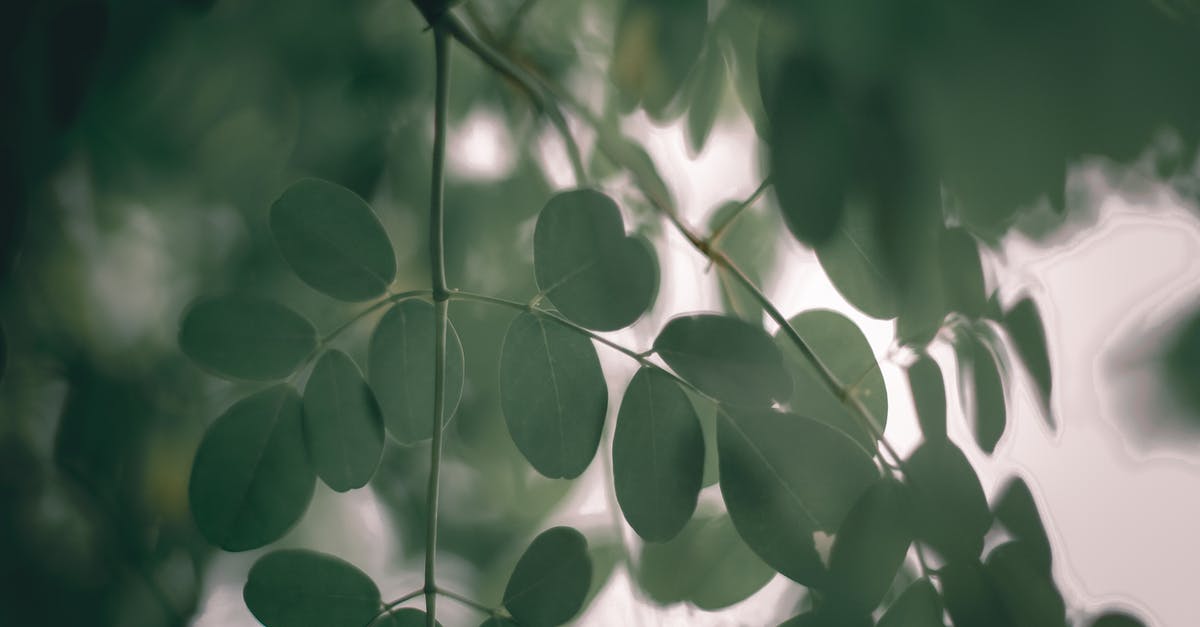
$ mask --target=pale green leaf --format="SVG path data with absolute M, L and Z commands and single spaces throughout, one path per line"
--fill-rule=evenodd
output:
M 358 568 L 336 557 L 307 550 L 292 550 L 273 551 L 258 559 L 250 570 L 243 592 L 245 603 L 255 617 L 266 627 L 328 627 L 332 625 L 366 625 L 381 607 L 380 593 L 375 583 Z
M 873 318 L 886 319 L 895 317 L 899 311 L 893 283 L 887 269 L 887 264 L 872 216 L 865 207 L 851 205 L 847 209 L 841 224 L 831 238 L 816 247 L 818 261 L 838 292 L 854 307 Z
M 940 595 L 928 579 L 921 579 L 909 585 L 902 595 L 891 605 L 880 619 L 877 627 L 944 627 L 943 606 Z
M 946 390 L 941 370 L 937 363 L 926 355 L 922 355 L 906 370 L 919 424 L 925 439 L 929 441 L 946 441 Z
M 982 487 L 974 470 L 965 456 L 951 441 L 932 441 L 925 443 L 911 456 L 906 465 L 911 493 L 914 530 L 918 539 L 927 543 L 948 559 L 977 560 L 983 548 L 983 539 L 991 525 L 992 519 Z
M 308 285 L 332 297 L 346 301 L 362 301 L 381 295 L 395 278 L 396 262 L 390 241 L 382 225 L 365 201 L 352 191 L 334 183 L 318 179 L 304 179 L 291 185 L 272 205 L 270 213 L 270 226 L 280 252 L 293 270 Z
M 291 309 L 276 302 L 255 297 L 224 296 L 199 300 L 190 306 L 184 315 L 178 339 L 181 350 L 200 366 L 216 374 L 230 378 L 250 380 L 270 380 L 281 379 L 291 374 L 315 348 L 317 343 L 316 330 L 308 320 Z
M 703 434 L 693 406 L 679 385 L 667 374 L 655 368 L 643 368 L 636 373 L 626 389 L 618 415 L 612 446 L 614 489 L 625 519 L 640 536 L 648 541 L 661 542 L 674 537 L 685 525 L 695 509 L 702 478 L 705 455 Z
M 394 306 L 381 318 L 370 339 L 368 354 L 368 380 L 381 408 L 387 431 L 399 442 L 407 444 L 431 438 L 433 434 L 435 341 L 435 314 L 432 304 L 417 300 L 407 300 Z M 456 411 L 462 393 L 464 377 L 464 358 L 461 342 L 452 324 L 447 322 L 445 374 L 445 410 L 442 423 L 447 423 Z
M 586 469 L 598 449 L 607 407 L 607 385 L 594 347 L 588 338 L 555 321 L 530 313 L 522 313 L 514 319 L 505 336 L 500 359 L 500 402 L 509 433 L 520 451 L 539 473 L 551 478 L 576 478 Z
M 693 154 L 701 153 L 720 111 L 726 90 L 726 71 L 725 60 L 715 39 L 710 39 L 690 76 L 687 92 L 690 103 L 687 116 L 687 137 Z
M 907 489 L 896 481 L 888 479 L 875 484 L 860 497 L 842 524 L 835 539 L 830 556 L 830 596 L 841 606 L 867 613 L 876 607 L 896 577 L 897 572 L 904 560 L 913 537 L 909 523 Z
M 381 457 L 384 443 L 384 427 L 378 403 L 358 368 L 347 354 L 338 350 L 331 350 L 324 353 L 315 366 L 306 384 L 303 400 L 305 437 L 312 464 L 317 475 L 333 490 L 341 492 L 365 486 L 373 475 Z
M 307 508 L 315 487 L 315 476 L 307 457 L 303 435 L 301 399 L 291 387 L 279 384 L 237 402 L 208 428 L 195 455 L 189 486 L 189 502 L 196 525 L 209 541 L 228 551 L 241 551 L 260 547 L 281 537 L 302 515 Z

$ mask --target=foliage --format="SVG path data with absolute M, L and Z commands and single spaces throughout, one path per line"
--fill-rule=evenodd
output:
M 349 561 L 305 549 L 273 548 L 253 562 L 243 590 L 246 607 L 267 627 L 438 624 L 438 598 L 479 609 L 484 625 L 562 625 L 579 616 L 618 567 L 654 602 L 717 610 L 749 598 L 778 573 L 807 590 L 804 609 L 783 624 L 908 626 L 1065 625 L 1074 616 L 1053 580 L 1051 546 L 1030 488 L 1016 476 L 991 505 L 961 443 L 948 439 L 946 377 L 928 348 L 950 338 L 978 450 L 995 453 L 1017 418 L 1009 408 L 1013 377 L 1029 375 L 1052 428 L 1053 369 L 1041 310 L 1028 294 L 1002 308 L 980 253 L 1016 228 L 1035 201 L 1047 198 L 1061 214 L 1066 164 L 1095 153 L 1130 162 L 1166 126 L 1192 155 L 1200 139 L 1197 16 L 1191 7 L 1113 0 L 1081 8 L 1068 3 L 667 0 L 565 3 L 354 0 L 334 9 L 298 12 L 272 3 L 85 0 L 5 8 L 25 32 L 9 44 L 28 64 L 7 64 L 4 78 L 25 96 L 5 103 L 4 125 L 24 163 L 4 199 L 19 210 L 3 217 L 5 320 L 0 329 L 0 377 L 7 383 L 4 408 L 40 408 L 32 381 L 61 379 L 70 391 L 54 439 L 53 472 L 41 477 L 25 421 L 0 434 L 0 497 L 22 515 L 0 521 L 7 565 L 21 562 L 40 491 L 57 490 L 99 540 L 76 578 L 84 601 L 115 598 L 131 583 L 94 584 L 95 573 L 114 560 L 162 607 L 155 624 L 183 624 L 198 603 L 197 582 L 184 609 L 162 589 L 158 570 L 180 552 L 202 573 L 212 545 L 236 553 L 277 543 L 307 514 L 319 480 L 338 494 L 369 487 L 394 517 L 402 567 L 424 558 L 424 585 L 411 592 L 384 590 Z M 91 280 L 57 256 L 88 264 L 55 224 L 28 211 L 79 153 L 91 170 L 98 224 L 124 224 L 118 198 L 180 198 L 171 254 L 186 283 L 177 334 L 120 344 L 81 317 L 75 297 Z M 691 229 L 647 150 L 621 130 L 621 116 L 641 109 L 655 122 L 684 124 L 691 150 L 700 152 L 735 102 L 757 130 L 769 175 L 753 196 L 714 208 L 705 233 Z M 854 309 L 894 323 L 924 442 L 905 459 L 887 441 L 888 387 L 866 336 L 849 317 L 824 309 L 782 313 L 763 285 L 781 266 L 776 230 L 791 234 Z M 487 184 L 447 177 L 447 130 L 478 106 L 496 112 L 524 146 L 549 129 L 565 149 L 575 186 L 555 193 L 533 150 L 517 150 L 511 170 Z M 714 266 L 722 312 L 661 312 L 665 225 Z M 598 456 L 611 456 L 610 479 L 623 520 L 615 530 L 545 528 L 547 518 Z M 84 624 L 78 607 L 29 610 L 56 588 L 57 564 L 40 564 L 0 606 L 0 624 Z M 1198 326 L 1190 324 L 1167 357 L 1173 378 L 1194 398 Z M 130 494 L 130 483 L 168 475 L 187 487 L 183 504 Z M 438 555 L 461 558 L 479 578 L 470 596 L 444 586 Z M 630 348 L 607 332 L 657 324 L 651 346 Z M 454 491 L 467 510 L 438 499 L 452 468 L 470 470 Z M 598 348 L 637 368 L 626 385 L 609 372 Z M 577 77 L 600 81 L 599 103 L 574 95 Z M 15 358 L 38 350 L 53 364 L 19 367 Z M 1141 624 L 1110 612 L 1092 625 Z M 195 446 L 195 459 L 162 453 Z M 186 427 L 143 419 L 170 415 Z M 423 595 L 425 611 L 403 605 Z

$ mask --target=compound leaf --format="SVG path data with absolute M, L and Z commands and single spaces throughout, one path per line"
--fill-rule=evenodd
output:
M 291 387 L 279 384 L 237 402 L 208 428 L 195 455 L 189 485 L 189 502 L 196 525 L 209 541 L 228 551 L 242 551 L 260 547 L 281 537 L 301 516 L 307 508 L 315 486 L 315 475 L 308 462 L 303 435 L 301 399 Z
M 394 306 L 381 318 L 370 339 L 368 351 L 368 380 L 380 406 L 387 431 L 399 442 L 408 444 L 431 438 L 433 434 L 435 333 L 434 328 L 434 307 L 425 301 L 407 300 Z M 447 322 L 445 372 L 445 408 L 443 426 L 454 415 L 461 397 L 464 377 L 464 357 L 461 343 L 452 323 Z
M 244 601 L 254 616 L 266 627 L 327 627 L 331 625 L 366 625 L 381 607 L 381 596 L 376 584 L 358 568 L 336 557 L 312 551 L 291 549 L 272 552 L 258 559 L 250 570 L 243 592 Z
M 575 478 L 585 470 L 597 451 L 607 408 L 607 385 L 594 347 L 588 338 L 552 320 L 530 313 L 522 313 L 513 320 L 505 336 L 500 359 L 500 402 L 509 433 L 520 451 L 539 473 L 551 478 Z
M 308 320 L 290 308 L 270 300 L 253 297 L 224 296 L 199 300 L 190 307 L 183 317 L 178 340 L 181 350 L 200 366 L 216 374 L 227 378 L 264 381 L 281 379 L 291 374 L 315 348 L 317 343 L 316 330 Z
M 622 512 L 632 528 L 644 539 L 654 542 L 663 542 L 675 536 L 685 525 L 695 509 L 703 475 L 705 455 L 704 440 L 699 421 L 691 402 L 676 382 L 664 372 L 655 368 L 643 368 L 636 373 L 626 389 L 618 415 L 612 446 L 614 487 Z
M 580 610 L 587 595 L 592 571 L 586 540 L 582 534 L 570 527 L 555 527 L 541 533 L 528 547 L 514 568 L 504 592 L 503 603 L 517 622 L 524 627 L 550 627 L 566 623 Z
M 394 279 L 396 268 L 395 256 L 389 239 L 382 225 L 366 202 L 352 191 L 334 183 L 318 179 L 304 179 L 293 184 L 272 204 L 270 212 L 270 227 L 281 254 L 300 279 L 315 289 L 340 300 L 353 302 L 365 300 L 381 295 Z
M 370 480 L 381 458 L 384 441 L 384 429 L 381 413 L 373 393 L 351 358 L 342 351 L 331 350 L 324 353 L 315 366 L 307 382 L 304 393 L 304 430 L 309 453 L 316 474 L 333 490 L 340 492 L 362 487 Z

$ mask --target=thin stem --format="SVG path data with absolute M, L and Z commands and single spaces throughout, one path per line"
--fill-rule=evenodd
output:
M 771 184 L 771 180 L 768 175 L 760 184 L 752 194 L 747 199 L 742 202 L 728 215 L 718 224 L 712 230 L 709 235 L 708 240 L 710 246 L 715 244 L 732 224 L 743 214 L 745 210 L 754 205 L 757 201 Z
M 449 83 L 449 39 L 443 25 L 444 19 L 432 25 L 434 30 L 436 68 L 435 123 L 431 183 L 430 231 L 431 279 L 435 311 L 434 324 L 435 349 L 434 362 L 434 407 L 432 419 L 432 440 L 427 495 L 425 577 L 426 627 L 436 627 L 436 565 L 440 471 L 442 454 L 446 348 L 446 339 L 448 320 L 448 294 L 445 273 L 444 232 L 444 183 Z
M 400 605 L 425 593 L 424 587 L 418 589 L 405 594 L 398 598 L 385 604 L 383 608 L 367 623 L 366 627 L 372 627 L 381 619 L 391 615 L 392 611 Z
M 437 588 L 436 593 L 479 611 L 490 616 L 498 616 L 502 615 L 498 608 L 489 607 L 479 602 L 473 600 L 463 595 L 441 588 Z

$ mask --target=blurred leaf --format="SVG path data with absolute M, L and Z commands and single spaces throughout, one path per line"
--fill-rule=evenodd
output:
M 1050 575 L 1039 562 L 1042 558 L 1040 554 L 1029 551 L 1027 547 L 1021 540 L 1004 544 L 992 550 L 987 559 L 985 569 L 1013 624 L 1031 627 L 1066 627 L 1064 602 Z
M 3 381 L 4 375 L 6 371 L 8 355 L 7 341 L 3 325 L 0 323 L 0 381 Z
M 802 243 L 818 247 L 833 240 L 841 223 L 853 172 L 852 131 L 843 106 L 838 100 L 828 68 L 816 57 L 791 57 L 783 64 L 778 84 L 779 90 L 766 105 L 771 124 L 769 147 L 770 170 L 785 222 L 792 233 Z
M 362 487 L 371 479 L 379 463 L 384 443 L 384 426 L 378 403 L 358 368 L 348 355 L 338 350 L 328 350 L 317 362 L 306 384 L 303 399 L 304 431 L 309 455 L 316 474 L 333 490 L 340 492 Z
M 93 0 L 84 0 L 63 5 L 55 11 L 47 29 L 49 55 L 45 86 L 53 120 L 60 128 L 67 128 L 75 119 L 91 86 L 92 80 L 109 37 L 110 21 L 109 9 L 106 3 Z
M 1004 315 L 1003 324 L 1011 338 L 1018 354 L 1035 382 L 1049 427 L 1053 429 L 1056 425 L 1050 409 L 1052 385 L 1052 372 L 1044 326 L 1036 304 L 1030 297 L 1025 296 Z
M 825 568 L 817 554 L 812 533 L 819 531 L 835 533 L 859 497 L 879 476 L 870 456 L 849 437 L 821 422 L 796 415 L 764 410 L 748 410 L 724 414 L 718 425 L 721 492 L 738 533 L 761 558 L 782 574 L 806 586 L 822 585 L 826 577 Z
M 539 215 L 534 236 L 534 260 L 538 286 L 550 301 L 567 317 L 585 327 L 607 331 L 619 329 L 633 323 L 652 305 L 658 289 L 658 265 L 651 248 L 646 241 L 637 237 L 626 237 L 619 208 L 608 196 L 590 189 L 579 189 L 558 194 L 550 199 Z
M 555 527 L 542 533 L 531 543 L 514 568 L 504 593 L 504 605 L 520 625 L 531 627 L 551 627 L 568 622 L 581 608 L 589 587 L 592 570 L 585 537 L 574 529 L 567 527 Z
M 818 261 L 838 292 L 857 309 L 874 318 L 887 319 L 897 316 L 897 305 L 891 280 L 886 271 L 886 263 L 870 213 L 863 207 L 850 206 L 847 210 L 840 228 L 830 240 L 816 247 Z
M 665 543 L 643 543 L 636 573 L 637 584 L 656 602 L 665 605 L 686 602 L 707 611 L 718 610 L 746 599 L 767 584 L 776 573 L 754 554 L 738 535 L 727 514 L 697 513 L 678 536 Z
M 399 443 L 408 444 L 431 438 L 433 434 L 434 398 L 435 319 L 433 306 L 427 302 L 411 299 L 396 304 L 380 320 L 370 338 L 368 354 L 368 380 L 381 408 L 387 430 Z M 448 323 L 444 389 L 445 403 L 444 424 L 454 416 L 462 395 L 464 376 L 462 345 L 453 324 Z
M 919 424 L 926 441 L 942 442 L 947 440 L 946 430 L 947 414 L 945 386 L 941 370 L 938 364 L 926 355 L 922 355 L 906 370 Z
M 653 160 L 641 145 L 623 136 L 613 128 L 603 127 L 598 130 L 597 143 L 604 158 L 593 162 L 597 167 L 606 160 L 621 168 L 628 168 L 633 175 L 635 182 L 649 197 L 651 204 L 667 206 L 673 206 L 672 196 L 668 187 L 658 170 Z
M 941 597 L 928 579 L 920 579 L 909 586 L 901 596 L 891 605 L 880 619 L 877 627 L 943 627 L 943 607 Z
M 693 154 L 699 154 L 703 149 L 720 111 L 726 90 L 726 73 L 725 60 L 715 39 L 710 38 L 698 62 L 692 71 L 686 91 L 689 106 L 687 116 L 687 138 Z
M 1025 482 L 1019 477 L 1014 477 L 1005 487 L 994 508 L 995 517 L 1016 539 L 1021 541 L 1035 565 L 1044 573 L 1050 573 L 1051 563 L 1051 547 L 1040 517 L 1034 498 Z
M 333 183 L 318 179 L 305 179 L 291 185 L 271 206 L 270 226 L 281 254 L 296 274 L 308 285 L 332 297 L 346 301 L 362 301 L 378 296 L 386 290 L 395 277 L 396 263 L 391 243 L 382 225 L 366 202 L 354 192 Z
M 913 526 L 917 539 L 926 542 L 948 560 L 963 559 L 977 559 L 983 548 L 983 539 L 991 525 L 991 515 L 978 477 L 963 453 L 951 441 L 939 442 L 926 442 L 919 447 L 906 464 L 912 500 Z
M 633 0 L 624 2 L 619 16 L 610 71 L 613 81 L 632 104 L 641 103 L 652 117 L 661 121 L 673 116 L 669 108 L 701 52 L 707 26 L 708 0 Z
M 517 447 L 538 472 L 548 477 L 572 479 L 581 475 L 595 455 L 600 441 L 607 408 L 607 384 L 594 347 L 588 338 L 556 322 L 531 313 L 522 313 L 513 320 L 505 336 L 500 362 L 500 402 L 509 432 Z
M 818 309 L 801 312 L 788 322 L 849 393 L 858 399 L 869 412 L 880 433 L 886 428 L 888 411 L 887 394 L 883 376 L 870 345 L 858 326 L 841 314 L 830 310 Z M 876 437 L 868 432 L 826 385 L 811 362 L 805 358 L 783 330 L 779 330 L 774 337 L 793 381 L 790 407 L 793 412 L 825 422 L 849 435 L 870 451 L 876 450 Z
M 955 627 L 1010 627 L 1021 623 L 1011 623 L 1004 606 L 985 568 L 976 559 L 959 563 L 951 562 L 940 570 L 939 578 L 946 607 Z
M 677 383 L 664 372 L 655 368 L 642 368 L 632 378 L 622 400 L 612 444 L 614 489 L 623 514 L 632 528 L 646 541 L 661 542 L 671 539 L 684 527 L 695 509 L 703 475 L 705 454 L 703 434 L 692 404 Z
M 359 569 L 337 557 L 306 550 L 282 550 L 270 553 L 258 559 L 250 570 L 243 592 L 245 603 L 255 617 L 266 627 L 327 627 L 331 625 L 364 625 L 374 617 L 381 604 L 380 592 L 373 581 Z
M 871 487 L 860 497 L 843 522 L 834 541 L 830 558 L 829 573 L 830 595 L 838 605 L 864 613 L 869 613 L 878 605 L 892 583 L 907 554 L 913 535 L 908 523 L 908 496 L 905 487 L 891 479 L 885 479 Z
M 506 618 L 492 617 L 494 618 L 490 618 L 480 625 L 480 627 L 519 627 L 518 623 Z
M 1110 612 L 1096 618 L 1094 622 L 1091 623 L 1091 627 L 1145 627 L 1145 624 L 1140 620 L 1134 617 L 1124 613 Z
M 189 503 L 197 526 L 209 541 L 228 551 L 242 551 L 260 547 L 281 537 L 305 513 L 314 490 L 315 474 L 308 462 L 303 433 L 301 399 L 290 386 L 279 384 L 237 402 L 209 427 L 196 452 L 189 485 Z
M 679 375 L 718 400 L 734 404 L 763 406 L 788 399 L 791 389 L 791 382 L 783 366 L 781 355 L 771 339 L 761 327 L 735 318 L 706 314 L 678 316 L 670 320 L 655 339 L 654 350 Z
M 872 621 L 869 615 L 849 615 L 839 610 L 828 608 L 822 608 L 795 616 L 781 623 L 777 627 L 871 627 Z
M 1170 341 L 1164 357 L 1168 380 L 1176 395 L 1190 406 L 1194 416 L 1200 416 L 1200 386 L 1196 385 L 1200 378 L 1200 311 L 1192 313 Z
M 626 549 L 620 542 L 609 537 L 603 537 L 598 541 L 594 538 L 588 542 L 588 553 L 591 564 L 591 577 L 586 595 L 581 607 L 586 610 L 595 598 L 609 582 L 617 566 L 624 561 Z
M 388 614 L 386 618 L 375 623 L 370 627 L 426 627 L 428 623 L 426 612 L 415 608 L 400 608 Z M 440 621 L 435 621 L 435 626 L 440 627 L 442 625 Z
M 1007 415 L 1003 380 L 993 354 L 981 338 L 969 331 L 962 335 L 958 347 L 960 354 L 960 363 L 970 364 L 971 374 L 970 380 L 973 391 L 973 413 L 971 417 L 976 441 L 982 450 L 991 455 L 1007 427 Z
M 982 318 L 987 312 L 987 298 L 985 282 L 977 244 L 974 238 L 962 228 L 956 228 L 943 231 L 940 242 L 941 262 L 945 299 L 949 310 L 959 312 L 971 318 Z
M 291 309 L 276 302 L 255 297 L 223 296 L 202 299 L 191 305 L 184 315 L 178 339 L 181 350 L 197 364 L 215 374 L 230 378 L 253 380 L 271 380 L 284 378 L 293 372 L 317 346 L 316 330 L 308 320 Z
M 729 201 L 719 206 L 713 213 L 708 223 L 710 234 L 720 228 L 724 229 L 713 245 L 728 256 L 742 272 L 746 274 L 755 285 L 761 286 L 761 278 L 772 269 L 776 260 L 777 238 L 779 219 L 777 212 L 766 210 L 756 210 L 754 206 L 743 207 L 740 201 Z M 724 309 L 730 313 L 755 324 L 761 323 L 763 314 L 762 305 L 725 267 L 717 266 L 716 271 Z

